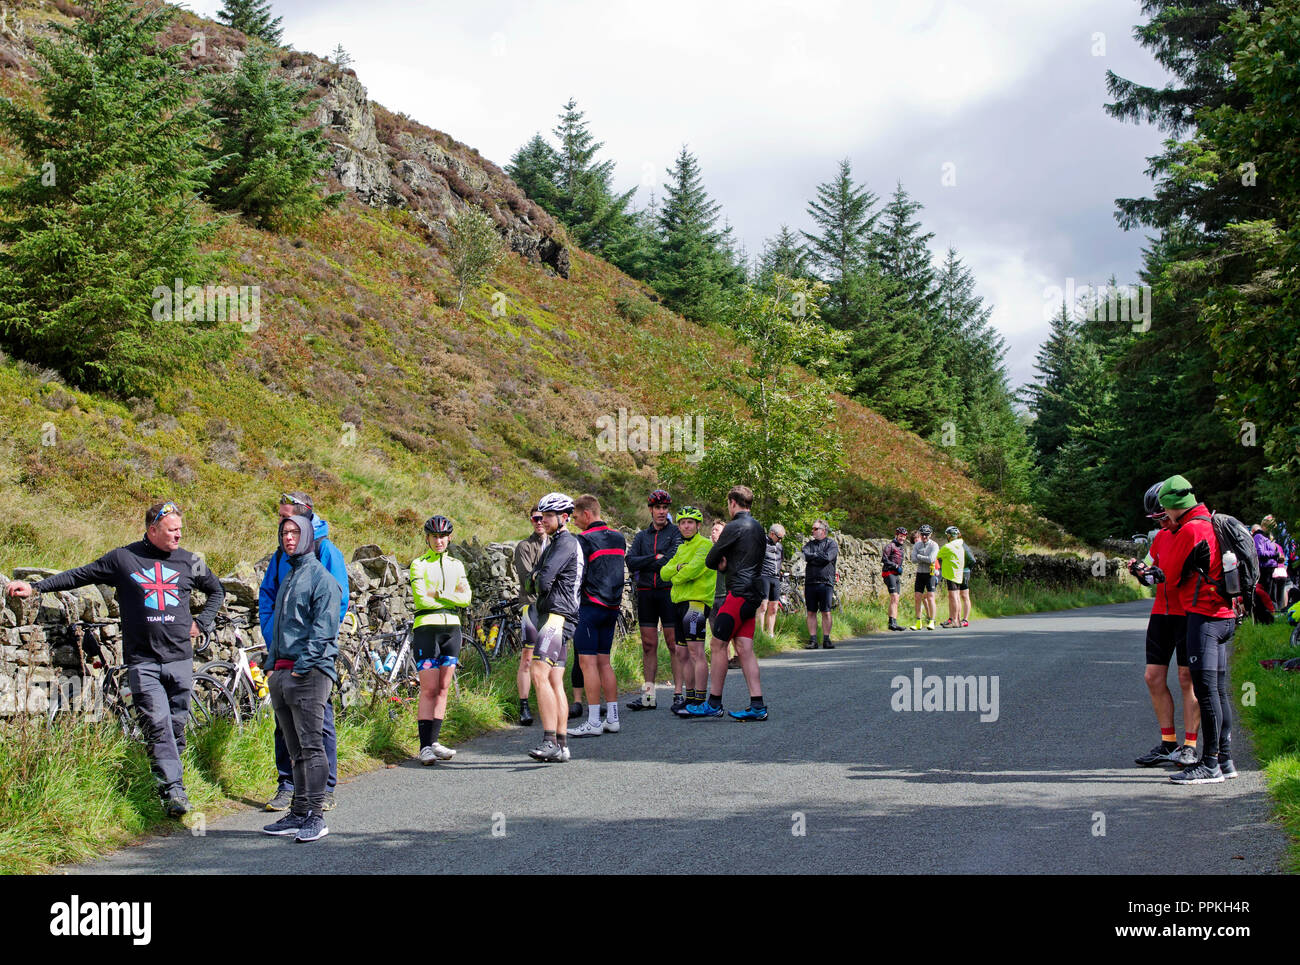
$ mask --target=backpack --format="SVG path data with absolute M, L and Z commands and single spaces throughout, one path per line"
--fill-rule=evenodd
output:
M 1220 555 L 1230 550 L 1237 556 L 1241 590 L 1238 596 L 1259 622 L 1272 623 L 1272 609 L 1262 607 L 1254 591 L 1260 582 L 1260 570 L 1252 534 L 1246 526 L 1233 516 L 1213 512 L 1210 517 L 1199 515 L 1192 518 L 1211 522 Z M 1205 573 L 1198 573 L 1199 577 L 1212 584 L 1224 600 L 1231 602 L 1233 595 L 1228 593 L 1224 579 L 1209 580 L 1207 567 Z

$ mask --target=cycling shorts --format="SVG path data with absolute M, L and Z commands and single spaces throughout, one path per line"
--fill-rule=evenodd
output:
M 569 644 L 572 640 L 576 629 L 573 620 L 566 618 L 561 627 L 546 627 L 546 616 L 538 614 L 542 625 L 538 632 L 538 638 L 534 650 L 533 659 L 542 661 L 552 667 L 564 667 L 567 662 Z
M 918 573 L 915 578 L 914 587 L 914 592 L 921 593 L 929 593 L 934 592 L 937 588 L 937 578 L 927 573 Z
M 771 602 L 777 602 L 780 598 L 780 581 L 779 577 L 760 577 L 764 598 L 764 600 Z
M 671 591 L 668 587 L 658 589 L 637 589 L 637 605 L 639 626 L 643 628 L 657 628 L 661 623 L 665 630 L 674 629 L 676 624 L 676 608 L 671 599 Z
M 807 586 L 805 594 L 807 613 L 822 612 L 827 612 L 831 611 L 832 593 L 832 584 L 820 583 Z
M 684 601 L 677 604 L 678 616 L 677 630 L 675 643 L 679 646 L 686 646 L 688 642 L 695 641 L 703 642 L 706 638 L 706 631 L 709 624 L 710 606 Z
M 948 591 L 961 591 L 967 589 L 968 587 L 967 582 L 958 582 L 951 580 L 945 580 Z
M 714 636 L 717 641 L 728 642 L 736 638 L 753 639 L 755 628 L 755 616 L 761 601 L 757 599 L 742 599 L 728 593 L 716 616 L 714 623 Z
M 618 613 L 617 609 L 584 601 L 580 606 L 575 633 L 573 639 L 576 652 L 581 655 L 607 655 L 611 653 Z
M 434 669 L 457 665 L 462 643 L 461 627 L 457 625 L 427 625 L 415 628 L 412 642 L 414 662 L 418 671 Z
M 1176 652 L 1178 667 L 1188 667 L 1188 656 L 1186 636 L 1187 624 L 1187 615 L 1157 614 L 1152 613 L 1149 619 L 1146 637 L 1146 664 L 1167 667 Z
M 900 590 L 901 575 L 897 573 L 883 573 L 882 577 L 889 594 L 899 594 Z

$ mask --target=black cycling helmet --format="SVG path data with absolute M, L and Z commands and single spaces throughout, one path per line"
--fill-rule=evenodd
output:
M 436 535 L 450 535 L 453 531 L 453 525 L 450 519 L 441 515 L 434 515 L 425 522 L 424 527 L 425 534 Z
M 1167 510 L 1159 503 L 1159 495 L 1161 488 L 1164 484 L 1164 479 L 1150 486 L 1144 495 L 1144 511 L 1149 518 L 1156 519 L 1164 518 L 1167 514 Z
M 648 505 L 652 507 L 658 505 L 672 506 L 672 500 L 669 494 L 665 490 L 657 489 L 649 494 L 647 501 Z
M 933 531 L 932 527 L 928 524 L 924 524 L 919 527 L 919 533 L 923 535 L 931 535 Z

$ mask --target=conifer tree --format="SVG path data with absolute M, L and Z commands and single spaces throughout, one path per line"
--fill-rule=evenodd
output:
M 295 227 L 317 216 L 326 204 L 335 205 L 342 199 L 342 193 L 322 197 L 323 184 L 315 179 L 330 166 L 330 156 L 319 128 L 299 126 L 312 108 L 303 102 L 306 86 L 293 84 L 274 74 L 268 51 L 262 44 L 252 44 L 235 73 L 223 75 L 210 86 L 211 110 L 222 126 L 216 156 L 218 164 L 208 190 L 216 205 L 246 213 L 259 227 Z
M 223 0 L 222 8 L 217 12 L 217 19 L 221 22 L 243 32 L 251 38 L 259 39 L 272 46 L 280 46 L 282 37 L 281 21 L 283 17 L 271 17 L 272 12 L 270 0 Z
M 29 171 L 0 191 L 0 336 L 11 353 L 40 365 L 53 367 L 78 384 L 126 393 L 153 391 L 176 366 L 229 348 L 238 331 L 156 311 L 155 289 L 213 283 L 211 261 L 199 254 L 199 244 L 220 228 L 220 221 L 202 218 L 198 198 L 213 170 L 201 147 L 214 137 L 214 122 L 204 115 L 180 69 L 183 47 L 157 48 L 157 38 L 176 14 L 172 6 L 139 6 L 126 0 L 92 1 L 88 15 L 69 26 L 56 24 L 57 40 L 37 39 L 37 106 L 0 99 L 0 128 L 18 147 Z
M 872 255 L 873 234 L 879 213 L 873 211 L 878 198 L 864 187 L 853 182 L 850 160 L 840 160 L 838 174 L 834 179 L 817 186 L 815 199 L 808 203 L 808 213 L 819 231 L 815 233 L 803 232 L 810 265 L 830 287 L 824 314 L 830 323 L 842 328 L 851 328 L 849 290 L 851 276 L 865 268 Z
M 550 214 L 556 214 L 559 210 L 556 184 L 560 166 L 560 160 L 554 149 L 538 132 L 514 154 L 506 167 L 506 172 L 527 197 L 534 201 Z
M 668 170 L 670 180 L 664 186 L 665 193 L 658 215 L 658 227 L 661 249 L 650 280 L 670 308 L 698 321 L 717 317 L 724 292 L 724 283 L 731 275 L 722 235 L 715 227 L 720 215 L 720 205 L 711 199 L 704 186 L 697 158 L 684 146 L 672 168 Z

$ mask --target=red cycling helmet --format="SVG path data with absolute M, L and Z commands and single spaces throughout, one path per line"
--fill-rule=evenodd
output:
M 647 502 L 649 506 L 664 505 L 672 505 L 672 501 L 670 495 L 665 491 L 661 489 L 657 489 L 649 494 Z

